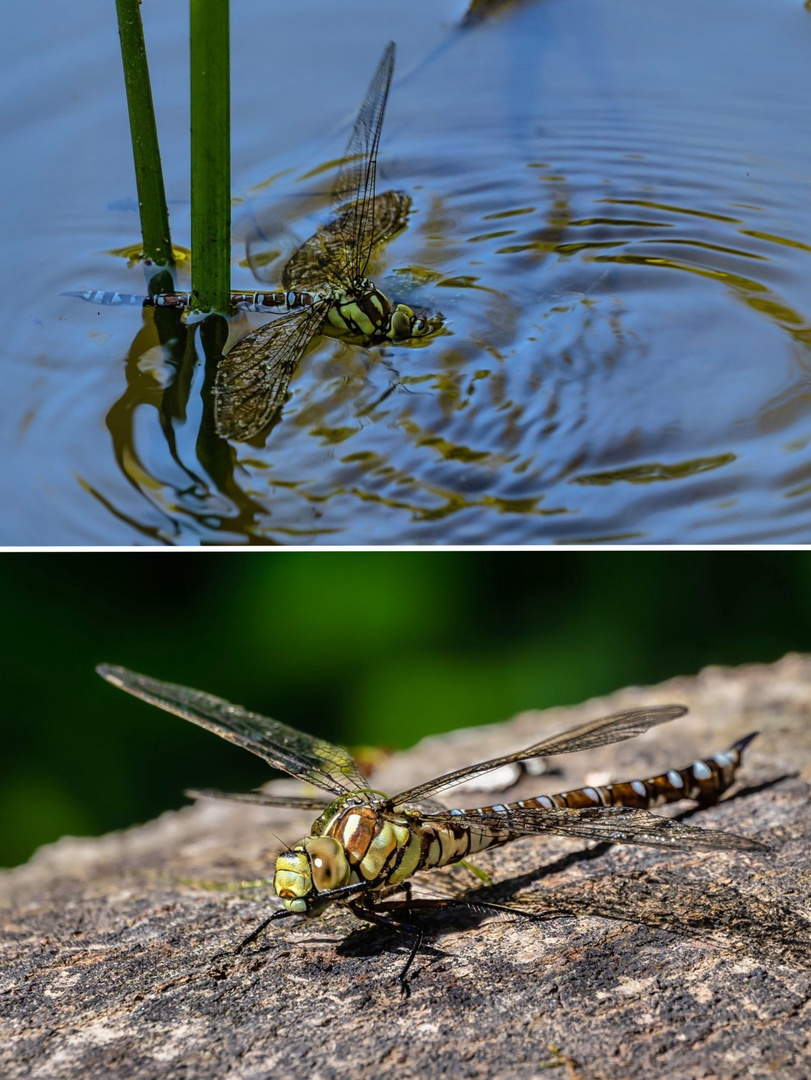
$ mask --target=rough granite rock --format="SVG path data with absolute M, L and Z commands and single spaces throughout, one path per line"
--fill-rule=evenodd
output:
M 487 888 L 462 868 L 423 875 L 424 895 L 483 887 L 482 896 L 545 913 L 542 922 L 452 915 L 423 921 L 431 931 L 413 969 L 410 998 L 401 998 L 396 979 L 406 947 L 396 934 L 360 924 L 344 909 L 316 919 L 283 921 L 238 957 L 229 951 L 276 904 L 270 889 L 212 891 L 212 885 L 268 876 L 278 844 L 274 831 L 290 842 L 307 833 L 310 821 L 292 812 L 206 801 L 125 832 L 96 839 L 66 838 L 37 852 L 28 865 L 0 874 L 1 968 L 0 977 L 0 1075 L 6 1080 L 184 1077 L 222 1080 L 472 1078 L 515 1080 L 552 1076 L 598 1080 L 811 1077 L 811 807 L 811 657 L 792 655 L 773 665 L 708 670 L 650 688 L 632 688 L 573 708 L 524 713 L 507 724 L 431 739 L 389 760 L 373 779 L 385 791 L 533 741 L 586 719 L 640 704 L 685 702 L 691 714 L 628 742 L 556 760 L 559 773 L 524 782 L 509 799 L 618 778 L 645 777 L 719 751 L 753 728 L 763 732 L 748 750 L 737 788 L 716 807 L 688 815 L 687 821 L 758 837 L 773 846 L 767 855 L 677 853 L 646 848 L 594 846 L 553 837 L 527 838 L 476 858 L 495 883 Z M 301 791 L 293 781 L 276 781 L 272 791 Z M 466 794 L 460 806 L 494 801 Z

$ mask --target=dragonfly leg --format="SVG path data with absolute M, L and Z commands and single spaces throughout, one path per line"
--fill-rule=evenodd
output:
M 543 917 L 539 914 L 499 904 L 469 900 L 444 898 L 440 899 L 423 898 L 411 899 L 409 888 L 408 899 L 403 901 L 383 901 L 378 903 L 374 909 L 353 904 L 352 909 L 356 916 L 374 924 L 408 931 L 415 935 L 415 943 L 399 976 L 402 994 L 410 996 L 410 990 L 406 977 L 423 941 L 424 930 L 402 921 L 398 917 L 384 914 L 384 912 L 407 912 L 420 910 L 462 908 L 478 913 L 512 914 L 536 921 Z
M 483 914 L 514 915 L 533 921 L 539 921 L 555 913 L 548 911 L 543 913 L 524 910 L 510 906 L 475 900 L 448 898 L 418 898 L 413 900 L 401 901 L 384 901 L 378 905 L 378 910 L 411 912 L 421 910 L 432 910 L 465 909 L 473 913 Z
M 475 900 L 448 898 L 418 898 L 404 901 L 385 901 L 378 904 L 378 910 L 383 909 L 393 911 L 398 909 L 411 911 L 416 910 L 461 908 L 480 912 L 489 911 L 502 914 L 506 913 L 521 916 L 535 921 L 541 917 L 538 913 L 526 911 L 508 906 Z
M 407 979 L 408 972 L 422 943 L 424 934 L 421 929 L 398 919 L 381 914 L 374 908 L 353 904 L 350 908 L 358 918 L 376 925 L 408 932 L 415 935 L 415 942 L 406 962 L 398 976 L 401 992 L 406 997 L 410 996 L 410 989 Z M 408 907 L 408 903 L 400 903 L 400 907 Z
M 257 939 L 270 923 L 276 920 L 288 917 L 294 913 L 283 909 L 275 911 L 238 944 L 234 950 L 234 955 L 238 954 L 247 946 Z

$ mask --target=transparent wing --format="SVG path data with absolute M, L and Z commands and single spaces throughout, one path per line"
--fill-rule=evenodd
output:
M 402 811 L 415 811 L 424 816 L 436 813 L 445 814 L 449 809 L 442 803 L 437 800 L 429 798 L 420 798 L 415 800 L 410 800 L 406 803 L 400 803 L 397 808 Z
M 215 422 L 217 433 L 224 438 L 242 441 L 252 437 L 264 428 L 283 405 L 290 380 L 306 348 L 317 333 L 330 304 L 323 301 L 276 318 L 242 339 L 219 362 L 215 384 Z
M 311 290 L 325 283 L 334 283 L 346 274 L 346 235 L 355 227 L 354 211 L 350 209 L 320 229 L 293 253 L 285 266 L 282 277 L 282 287 L 286 290 Z M 402 192 L 390 190 L 375 197 L 368 217 L 370 233 L 370 249 L 390 238 L 405 227 L 412 200 Z
M 218 799 L 250 804 L 301 810 L 321 811 L 329 805 L 329 800 L 315 798 L 288 796 L 273 796 L 263 792 L 255 791 L 243 793 L 228 793 L 213 789 L 188 789 L 183 793 L 188 797 L 194 799 Z
M 395 52 L 394 42 L 390 42 L 384 52 L 357 117 L 333 191 L 333 207 L 336 212 L 346 210 L 340 217 L 340 233 L 343 244 L 343 256 L 341 260 L 346 285 L 365 275 L 371 251 L 374 232 L 374 203 L 376 170 L 379 141 L 394 64 Z
M 459 811 L 455 810 L 423 815 L 426 822 L 463 826 L 478 834 L 489 835 L 506 831 L 515 834 L 551 833 L 610 843 L 629 843 L 686 850 L 767 850 L 766 846 L 758 841 L 721 831 L 699 828 L 661 817 L 644 810 L 614 806 L 571 810 L 563 808 L 543 809 L 512 807 L 499 812 L 492 809 Z
M 428 794 L 453 786 L 481 773 L 493 770 L 511 762 L 589 749 L 625 740 L 637 736 L 651 727 L 674 719 L 683 715 L 689 710 L 683 705 L 664 705 L 626 711 L 588 722 L 535 744 L 522 751 L 496 758 L 448 773 L 399 794 L 392 800 L 394 805 L 409 802 Z
M 348 792 L 368 790 L 368 782 L 346 750 L 209 694 L 186 687 L 157 680 L 117 666 L 99 665 L 96 670 L 110 683 L 133 695 L 211 731 L 259 756 L 275 768 L 338 795 Z

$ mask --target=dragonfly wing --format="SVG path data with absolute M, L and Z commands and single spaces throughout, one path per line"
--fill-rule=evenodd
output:
M 97 670 L 107 681 L 131 694 L 213 732 L 261 757 L 273 767 L 337 795 L 368 789 L 368 782 L 346 750 L 257 713 L 252 712 L 212 695 L 186 687 L 150 678 L 124 668 L 110 665 L 100 665 Z
M 758 841 L 730 833 L 691 826 L 638 809 L 623 807 L 598 807 L 576 810 L 509 807 L 500 812 L 491 809 L 461 811 L 453 810 L 425 816 L 426 822 L 465 826 L 478 834 L 509 833 L 524 835 L 550 833 L 609 843 L 629 843 L 686 850 L 767 850 L 766 846 Z
M 356 120 L 333 191 L 333 206 L 336 211 L 346 210 L 341 216 L 342 223 L 340 231 L 343 243 L 343 257 L 341 262 L 347 284 L 364 276 L 369 260 L 374 232 L 374 203 L 377 156 L 380 136 L 394 64 L 395 52 L 394 42 L 389 42 L 378 66 Z M 346 203 L 352 203 L 347 210 Z
M 425 797 L 398 804 L 398 810 L 405 811 L 415 811 L 422 815 L 430 815 L 436 813 L 444 814 L 448 811 L 446 806 L 437 800 Z
M 286 264 L 282 276 L 282 286 L 284 290 L 300 290 L 312 289 L 316 283 L 333 280 L 341 273 L 345 273 L 346 249 L 345 234 L 354 227 L 350 220 L 353 210 L 348 210 L 319 230 L 295 250 Z M 405 227 L 412 200 L 402 192 L 390 190 L 377 195 L 374 199 L 370 220 L 371 235 L 370 244 L 372 248 L 389 239 Z
M 328 303 L 320 302 L 294 311 L 271 321 L 239 341 L 219 362 L 215 385 L 215 422 L 217 433 L 224 438 L 244 441 L 262 430 L 283 405 L 290 380 L 306 348 L 318 331 L 328 308 Z
M 625 740 L 637 736 L 651 727 L 680 717 L 689 710 L 684 705 L 665 705 L 631 710 L 590 721 L 533 745 L 522 751 L 496 758 L 445 774 L 396 796 L 393 800 L 394 806 L 463 782 L 469 778 L 513 762 L 589 749 Z
M 289 796 L 273 796 L 263 792 L 255 791 L 240 793 L 228 793 L 213 789 L 188 789 L 183 793 L 188 797 L 194 799 L 202 798 L 226 800 L 248 804 L 286 808 L 291 809 L 320 811 L 329 805 L 329 801 L 325 799 Z

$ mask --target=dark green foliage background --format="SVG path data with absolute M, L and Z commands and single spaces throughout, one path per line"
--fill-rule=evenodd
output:
M 576 702 L 633 683 L 654 682 L 716 663 L 769 662 L 792 650 L 811 651 L 811 555 L 799 552 L 279 553 L 7 554 L 0 556 L 0 601 L 3 656 L 0 775 L 0 866 L 25 860 L 38 845 L 66 834 L 95 834 L 148 819 L 166 808 L 182 806 L 184 785 L 250 789 L 270 776 L 262 762 L 203 731 L 117 692 L 94 674 L 93 665 L 104 660 L 212 691 L 339 742 L 407 746 L 429 732 L 504 719 L 521 709 Z

